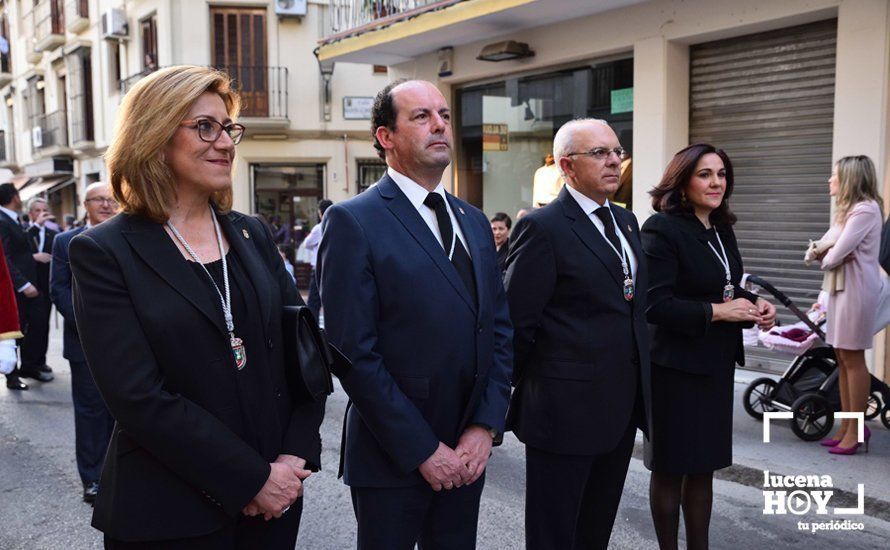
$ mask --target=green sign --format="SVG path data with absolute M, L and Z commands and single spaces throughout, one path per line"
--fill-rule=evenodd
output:
M 629 112 L 633 112 L 633 88 L 616 89 L 611 91 L 611 114 Z

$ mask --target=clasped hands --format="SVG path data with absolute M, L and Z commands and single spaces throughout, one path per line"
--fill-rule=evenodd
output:
M 462 434 L 455 449 L 450 448 L 440 441 L 435 452 L 423 463 L 419 467 L 420 473 L 434 491 L 449 490 L 473 483 L 483 474 L 490 456 L 492 444 L 492 436 L 486 428 L 476 425 L 471 425 Z
M 280 518 L 295 501 L 303 495 L 303 481 L 310 476 L 312 472 L 305 468 L 306 463 L 305 459 L 290 455 L 279 455 L 271 465 L 271 472 L 266 482 L 254 498 L 242 511 L 243 515 L 250 516 L 263 515 L 266 521 L 275 518 Z

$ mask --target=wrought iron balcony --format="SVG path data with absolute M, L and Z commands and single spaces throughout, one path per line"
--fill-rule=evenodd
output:
M 286 123 L 288 118 L 288 67 L 270 66 L 216 66 L 215 69 L 228 73 L 232 79 L 235 89 L 239 91 L 242 104 L 240 117 L 277 120 Z M 120 81 L 121 94 L 127 93 L 139 80 L 161 68 L 151 67 Z
M 329 4 L 331 16 L 328 39 L 336 35 L 351 34 L 366 27 L 371 27 L 381 23 L 397 20 L 454 4 L 462 0 L 329 0 Z
M 120 81 L 120 90 L 122 95 L 127 93 L 137 82 L 149 74 L 158 70 L 161 67 L 149 67 Z
M 34 28 L 35 46 L 35 51 L 40 52 L 52 50 L 65 43 L 64 10 L 63 0 L 42 0 L 34 6 L 32 14 Z
M 241 116 L 251 118 L 274 119 L 286 121 L 288 117 L 288 71 L 287 67 L 267 66 L 221 66 L 215 68 L 229 74 L 233 81 L 235 88 L 239 91 L 242 103 Z
M 51 113 L 39 115 L 33 118 L 32 127 L 32 144 L 34 153 L 45 152 L 51 149 L 68 147 L 67 119 L 67 113 L 63 110 L 59 110 Z

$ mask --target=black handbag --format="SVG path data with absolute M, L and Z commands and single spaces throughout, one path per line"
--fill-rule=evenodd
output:
M 305 306 L 284 306 L 283 311 L 282 324 L 285 347 L 285 359 L 287 365 L 298 365 L 298 369 L 287 368 L 288 377 L 291 387 L 304 388 L 311 400 L 320 401 L 333 392 L 332 373 L 339 378 L 346 375 L 352 363 L 335 347 L 328 343 L 323 331 L 319 328 L 315 318 L 310 309 Z

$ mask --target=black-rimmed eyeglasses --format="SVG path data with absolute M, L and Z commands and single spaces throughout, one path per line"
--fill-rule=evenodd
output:
M 597 147 L 588 151 L 580 152 L 575 152 L 564 155 L 569 157 L 574 156 L 589 156 L 598 160 L 605 160 L 609 155 L 613 153 L 621 160 L 627 159 L 627 152 L 623 147 L 618 147 L 611 149 L 603 147 Z
M 244 126 L 240 124 L 230 123 L 225 125 L 213 119 L 195 119 L 191 120 L 185 120 L 180 125 L 197 129 L 199 137 L 202 141 L 213 143 L 218 139 L 223 131 L 227 134 L 236 146 L 241 140 L 245 130 Z

